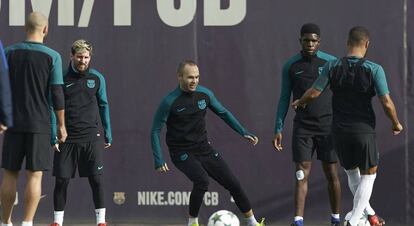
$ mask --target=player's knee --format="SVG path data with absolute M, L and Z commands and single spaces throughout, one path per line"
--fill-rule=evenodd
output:
M 58 190 L 64 189 L 68 187 L 69 181 L 71 179 L 67 178 L 62 178 L 58 177 L 56 178 L 55 191 Z
M 199 190 L 206 191 L 208 190 L 209 182 L 208 178 L 201 178 L 201 179 L 194 181 L 194 189 Z
M 101 175 L 92 175 L 94 176 L 89 176 L 88 178 L 91 186 L 96 187 L 100 187 L 102 183 L 101 180 Z
M 300 169 L 295 172 L 295 177 L 297 181 L 306 181 L 307 179 L 306 175 L 305 174 L 304 170 Z

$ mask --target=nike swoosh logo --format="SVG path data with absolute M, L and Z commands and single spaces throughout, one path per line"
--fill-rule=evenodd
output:
M 101 166 L 96 168 L 99 170 L 103 169 L 103 166 Z
M 295 72 L 296 75 L 303 73 L 305 71 L 301 70 L 303 71 Z
M 185 108 L 180 108 L 182 109 L 177 109 L 177 112 L 181 112 L 187 109 Z
M 66 84 L 66 88 L 67 88 L 74 85 L 76 83 L 71 83 L 67 85 Z

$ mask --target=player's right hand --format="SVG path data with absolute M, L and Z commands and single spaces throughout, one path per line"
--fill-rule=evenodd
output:
M 59 145 L 59 143 L 57 143 L 53 145 L 53 150 L 59 152 L 60 152 Z
M 162 173 L 169 171 L 169 169 L 166 162 L 165 164 L 164 162 L 164 164 L 156 169 L 158 171 Z
M 397 135 L 400 134 L 403 129 L 403 127 L 400 123 L 396 123 L 398 124 L 393 125 L 392 129 L 393 131 L 393 135 Z
M 282 151 L 283 150 L 282 143 L 282 133 L 276 133 L 272 143 L 273 143 L 274 148 L 278 151 Z
M 66 127 L 64 126 L 59 126 L 58 129 L 58 143 L 64 143 L 66 141 L 67 135 Z

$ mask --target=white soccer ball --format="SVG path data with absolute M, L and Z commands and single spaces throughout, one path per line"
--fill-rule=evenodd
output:
M 360 219 L 357 225 L 358 226 L 371 226 L 368 219 L 368 216 L 364 214 Z M 352 211 L 351 211 L 347 213 L 345 217 L 344 226 L 346 226 L 348 222 L 351 217 L 352 213 Z
M 235 214 L 230 211 L 226 210 L 219 210 L 211 215 L 208 221 L 208 222 L 207 226 L 240 226 L 240 224 L 239 220 Z

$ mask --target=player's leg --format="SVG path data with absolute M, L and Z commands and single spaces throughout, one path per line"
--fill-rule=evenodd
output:
M 294 132 L 292 138 L 292 148 L 293 160 L 295 163 L 295 177 L 296 181 L 295 186 L 295 210 L 294 223 L 291 225 L 298 226 L 302 226 L 304 221 L 304 211 L 305 205 L 308 189 L 308 178 L 311 170 L 312 162 L 312 156 L 315 149 L 315 144 L 313 136 L 305 135 L 299 135 Z
M 341 190 L 340 181 L 338 175 L 338 163 L 337 165 L 338 160 L 337 155 L 333 147 L 333 142 L 331 136 L 318 136 L 316 139 L 316 143 L 317 157 L 322 163 L 322 167 L 327 181 L 329 198 L 330 202 L 331 212 L 331 225 L 336 226 L 340 226 L 340 214 L 341 194 Z
M 244 214 L 245 220 L 248 226 L 254 226 L 263 224 L 264 223 L 259 224 L 256 219 L 253 212 L 250 202 L 247 197 L 238 180 L 234 175 L 231 170 L 218 152 L 214 151 L 209 153 L 201 156 L 199 158 L 205 170 L 207 171 L 208 175 L 229 191 L 235 202 L 240 211 Z
M 203 201 L 204 194 L 208 190 L 209 182 L 208 174 L 204 169 L 197 157 L 192 154 L 184 152 L 179 153 L 171 153 L 171 157 L 173 164 L 193 182 L 193 186 L 192 191 L 190 196 L 189 211 L 189 215 L 188 226 L 198 226 L 198 217 L 199 211 Z
M 26 149 L 26 159 L 27 181 L 25 190 L 24 201 L 24 215 L 23 219 L 22 226 L 29 226 L 33 225 L 33 220 L 40 200 L 42 183 L 42 179 L 43 171 L 49 170 L 51 165 L 50 157 L 50 153 L 52 149 L 50 143 L 50 134 L 45 134 L 27 133 L 26 141 L 25 145 Z
M 22 224 L 22 226 L 29 226 L 33 225 L 33 220 L 40 200 L 41 192 L 41 187 L 43 171 L 35 171 L 27 170 L 27 181 L 24 196 L 24 216 Z
M 4 168 L 3 174 L 3 178 L 1 186 L 1 192 L 0 190 L 1 195 L 2 217 L 2 225 L 12 224 L 11 223 L 11 216 L 14 204 L 16 197 L 16 187 L 18 175 L 19 171 L 12 171 L 5 169 Z
M 54 223 L 50 226 L 61 226 L 63 225 L 64 215 L 64 211 L 66 203 L 67 194 L 67 190 L 69 183 L 70 179 L 68 178 L 56 177 L 54 191 L 53 197 L 54 203 Z
M 17 180 L 23 159 L 25 155 L 24 145 L 23 147 L 24 139 L 24 133 L 16 133 L 7 131 L 4 136 L 3 144 L 2 159 L 3 176 L 2 180 L 0 194 L 1 192 L 2 220 L 2 225 L 12 224 L 11 219 L 12 212 L 14 204 L 16 197 L 16 188 Z
M 79 161 L 78 159 L 79 173 L 80 177 L 87 177 L 90 185 L 95 208 L 96 224 L 99 226 L 106 226 L 106 210 L 104 202 L 104 194 L 103 181 L 102 177 L 104 168 L 102 153 L 104 149 L 102 140 L 98 140 L 96 141 L 81 143 L 77 144 L 79 148 Z
M 88 177 L 89 182 L 92 192 L 95 209 L 96 219 L 96 223 L 98 226 L 102 226 L 106 225 L 106 220 L 105 218 L 106 210 L 104 202 L 104 191 L 103 186 L 102 175 L 93 175 Z
M 59 145 L 60 152 L 54 152 L 53 171 L 53 176 L 56 177 L 53 197 L 54 203 L 54 210 L 53 214 L 54 218 L 54 223 L 50 226 L 62 226 L 64 218 L 64 210 L 66 205 L 67 195 L 67 189 L 69 185 L 70 179 L 74 177 L 76 172 L 77 162 L 77 148 L 75 144 L 69 143 L 66 143 Z
M 379 162 L 375 139 L 375 134 L 356 134 L 351 137 L 355 152 L 354 153 L 354 157 L 357 161 L 357 165 L 360 170 L 361 176 L 360 181 L 354 195 L 353 208 L 351 217 L 348 222 L 351 226 L 357 225 L 360 219 L 363 215 L 363 213 L 367 206 L 368 206 L 376 176 L 377 167 Z M 356 167 L 349 167 L 345 169 L 351 169 Z

